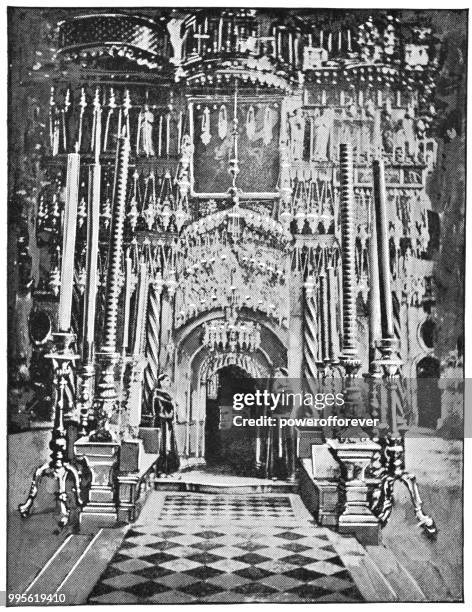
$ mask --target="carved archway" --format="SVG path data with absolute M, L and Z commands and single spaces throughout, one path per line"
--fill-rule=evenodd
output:
M 217 350 L 213 351 L 202 343 L 205 323 L 216 320 L 222 320 L 222 312 L 210 311 L 203 314 L 198 323 L 193 323 L 179 330 L 176 339 L 175 385 L 177 402 L 177 418 L 179 449 L 182 455 L 199 460 L 203 460 L 204 448 L 204 432 L 206 413 L 206 381 L 217 370 L 230 365 L 238 366 L 255 379 L 269 379 L 276 367 L 286 367 L 287 351 L 285 342 L 286 329 L 274 329 L 274 325 L 258 317 L 252 317 L 250 312 L 245 313 L 243 320 L 260 323 L 262 341 L 256 351 L 227 351 Z

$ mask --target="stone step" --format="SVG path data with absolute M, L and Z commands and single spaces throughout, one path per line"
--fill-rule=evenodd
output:
M 85 535 L 71 534 L 65 540 L 30 584 L 25 591 L 28 595 L 32 595 L 53 594 L 74 567 L 77 561 L 82 555 L 92 540 L 92 535 Z
M 367 602 L 393 602 L 399 600 L 397 593 L 369 555 L 365 547 L 360 544 L 357 539 L 351 536 L 341 535 L 331 530 L 326 529 L 327 534 L 334 547 L 340 556 L 345 566 L 351 573 L 361 593 Z
M 58 586 L 55 591 L 58 595 L 64 595 L 63 605 L 72 606 L 86 603 L 88 596 L 120 545 L 122 541 L 128 526 L 120 528 L 103 528 L 90 540 L 87 546 Z
M 383 545 L 378 546 L 366 546 L 367 553 L 372 560 L 385 577 L 397 595 L 399 601 L 405 602 L 428 601 L 427 597 L 411 574 L 408 571 L 399 561 L 392 551 L 387 548 Z
M 298 491 L 298 482 L 275 481 L 256 478 L 232 476 L 208 474 L 199 472 L 191 472 L 183 472 L 176 477 L 170 478 L 154 478 L 154 486 L 155 490 L 164 491 L 206 493 L 211 494 L 224 493 L 222 494 L 241 495 L 253 493 L 280 493 L 284 494 L 295 493 Z

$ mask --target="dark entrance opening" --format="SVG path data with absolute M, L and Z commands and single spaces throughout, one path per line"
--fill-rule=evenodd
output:
M 254 409 L 246 407 L 242 410 L 233 410 L 233 398 L 235 393 L 254 393 L 256 389 L 255 380 L 243 369 L 235 365 L 230 365 L 218 370 L 219 379 L 217 399 L 207 399 L 206 410 L 205 441 L 205 457 L 207 469 L 212 472 L 244 476 L 250 476 L 255 475 L 255 435 L 254 428 L 236 427 L 232 424 L 233 416 L 254 417 Z
M 417 396 L 418 418 L 418 426 L 434 429 L 437 427 L 437 422 L 441 415 L 441 392 L 439 388 L 438 381 L 440 374 L 440 364 L 438 359 L 429 356 L 422 359 L 417 365 Z

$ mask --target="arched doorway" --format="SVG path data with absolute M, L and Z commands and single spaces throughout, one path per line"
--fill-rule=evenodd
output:
M 224 313 L 218 311 L 206 313 L 181 329 L 175 337 L 176 354 L 175 373 L 175 381 L 177 413 L 176 433 L 180 455 L 191 464 L 203 469 L 211 455 L 211 450 L 207 450 L 207 416 L 213 417 L 209 409 L 207 414 L 207 396 L 216 400 L 217 390 L 212 392 L 212 380 L 219 377 L 219 371 L 232 372 L 256 381 L 270 379 L 274 371 L 279 367 L 286 367 L 287 359 L 287 332 L 284 328 L 275 326 L 256 313 L 246 312 L 240 318 L 245 321 L 252 321 L 260 325 L 261 338 L 259 347 L 236 347 L 236 350 L 223 350 L 220 346 L 212 347 L 205 344 L 205 324 L 211 321 L 223 319 Z M 215 431 L 215 416 L 209 429 Z M 252 452 L 252 459 L 255 466 L 255 452 Z M 235 369 L 227 368 L 235 365 Z
M 418 426 L 432 429 L 436 429 L 438 420 L 441 416 L 441 392 L 439 388 L 438 381 L 440 374 L 440 363 L 438 359 L 432 356 L 426 356 L 418 362 L 416 369 L 417 381 L 417 398 L 418 420 Z
M 236 364 L 230 364 L 216 371 L 207 382 L 206 420 L 205 429 L 205 458 L 207 469 L 215 473 L 231 474 L 243 476 L 250 476 L 255 475 L 255 436 L 252 428 L 233 427 L 233 416 L 237 414 L 246 417 L 253 418 L 257 416 L 255 407 L 234 411 L 233 406 L 233 398 L 236 393 L 254 393 L 258 386 L 258 381 L 245 370 Z

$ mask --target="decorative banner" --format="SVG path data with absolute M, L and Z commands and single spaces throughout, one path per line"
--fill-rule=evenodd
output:
M 219 137 L 223 140 L 227 135 L 228 131 L 227 110 L 225 105 L 221 105 L 219 112 L 218 127 L 218 133 Z
M 204 145 L 208 145 L 211 139 L 210 126 L 210 111 L 208 107 L 205 107 L 201 121 L 201 140 Z
M 244 192 L 275 192 L 279 171 L 279 151 L 280 109 L 275 103 L 252 104 L 242 101 L 238 105 L 238 153 L 240 173 L 237 178 L 236 186 Z M 193 122 L 194 128 L 193 141 L 195 148 L 193 159 L 193 170 L 194 190 L 198 193 L 227 193 L 231 185 L 231 176 L 229 172 L 229 161 L 232 156 L 234 141 L 232 130 L 233 111 L 228 112 L 225 106 L 212 106 L 194 105 L 193 110 Z M 211 134 L 218 134 L 219 139 L 211 139 Z
M 254 106 L 251 105 L 248 110 L 246 122 L 246 133 L 249 140 L 252 141 L 255 139 L 256 131 L 255 117 Z

